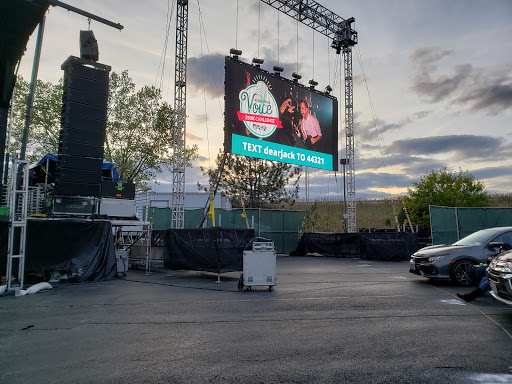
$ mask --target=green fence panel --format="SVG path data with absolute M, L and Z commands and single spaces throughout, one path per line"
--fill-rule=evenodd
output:
M 460 239 L 479 230 L 486 228 L 508 226 L 512 226 L 512 208 L 457 208 L 457 216 Z
M 432 231 L 432 241 L 433 245 L 446 244 L 451 244 L 458 240 L 458 235 L 456 215 L 455 208 L 451 207 L 431 206 L 429 207 L 430 211 L 430 216 Z
M 434 245 L 443 244 L 451 244 L 464 237 L 479 230 L 487 228 L 507 226 L 512 226 L 512 208 L 477 208 L 465 207 L 461 208 L 434 206 L 430 206 L 430 215 L 432 230 L 432 241 Z
M 259 236 L 260 231 L 261 233 L 260 216 L 260 210 L 258 209 L 247 209 L 246 212 L 247 217 L 249 225 L 252 229 L 254 222 L 254 226 L 255 236 Z
M 261 210 L 261 227 L 260 236 L 270 238 L 274 240 L 277 253 L 289 253 L 297 248 L 298 242 L 298 233 L 301 227 L 305 212 L 303 211 L 266 210 Z
M 302 223 L 304 219 L 304 211 L 287 211 L 286 215 L 284 218 L 283 226 L 283 230 L 286 232 L 292 232 L 297 234 L 301 229 L 302 227 Z
M 253 228 L 256 236 L 268 238 L 274 240 L 275 248 L 277 253 L 289 253 L 297 248 L 298 242 L 298 233 L 301 227 L 305 212 L 301 211 L 268 210 L 262 209 L 246 209 L 247 221 L 242 217 L 243 209 L 237 209 L 227 210 L 225 209 L 215 209 L 215 223 L 217 227 L 230 228 L 247 228 L 247 223 L 249 224 L 249 228 Z M 170 228 L 172 223 L 172 208 L 159 208 L 153 207 L 149 209 L 149 220 L 153 220 L 154 224 L 153 229 L 164 230 Z M 203 219 L 204 209 L 192 209 L 184 211 L 184 228 L 197 228 Z M 212 228 L 212 222 L 211 218 L 206 218 L 204 226 L 208 228 Z
M 288 253 L 292 251 L 286 252 L 285 250 L 285 246 L 283 237 L 283 233 L 275 232 L 260 232 L 260 237 L 268 239 L 271 239 L 274 243 L 274 247 L 276 251 L 276 253 L 281 253 L 279 254 Z M 299 242 L 296 242 L 296 246 L 292 249 L 295 249 L 298 243 Z
M 196 228 L 199 226 L 203 218 L 204 212 L 204 210 L 200 208 L 196 209 L 185 210 L 184 215 L 184 228 L 190 228 L 188 229 Z
M 260 224 L 261 228 L 261 232 L 269 233 L 278 232 L 283 232 L 284 228 L 283 221 L 284 223 L 284 211 L 270 210 L 261 210 L 261 219 Z
M 148 211 L 148 221 L 153 222 L 153 229 L 158 230 L 163 230 L 167 229 L 171 227 L 172 219 L 172 212 L 171 208 L 162 208 L 150 207 Z

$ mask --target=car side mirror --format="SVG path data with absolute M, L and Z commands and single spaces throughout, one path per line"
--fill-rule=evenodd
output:
M 499 248 L 503 246 L 505 244 L 502 242 L 491 242 L 486 246 L 489 248 Z

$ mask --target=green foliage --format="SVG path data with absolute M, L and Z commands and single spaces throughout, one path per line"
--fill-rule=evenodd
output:
M 145 188 L 150 181 L 156 181 L 156 174 L 166 169 L 171 170 L 172 166 L 174 138 L 173 121 L 173 111 L 169 104 L 162 101 L 160 90 L 154 87 L 145 86 L 138 91 L 135 90 L 135 85 L 128 75 L 128 71 L 124 71 L 119 75 L 113 71 L 110 77 L 108 113 L 107 120 L 107 133 L 105 143 L 105 159 L 115 163 L 122 178 L 133 179 L 139 188 Z M 190 167 L 192 159 L 197 157 L 198 146 L 186 147 L 186 162 Z
M 285 209 L 294 210 L 301 210 L 306 211 L 304 227 L 304 232 L 345 232 L 344 225 L 342 216 L 345 210 L 343 199 L 320 199 L 307 203 L 304 201 L 296 201 L 294 205 L 282 207 Z M 357 228 L 375 228 L 379 229 L 390 228 L 396 229 L 396 223 L 393 211 L 393 205 L 396 209 L 397 214 L 402 211 L 400 202 L 395 198 L 389 198 L 385 199 L 377 199 L 373 200 L 357 199 L 356 203 L 357 219 Z M 271 208 L 278 208 L 277 206 Z
M 26 157 L 31 162 L 37 161 L 43 156 L 48 153 L 57 153 L 58 149 L 60 124 L 61 124 L 62 90 L 62 80 L 55 84 L 38 80 L 33 105 L 31 122 L 29 128 Z M 13 111 L 13 116 L 11 136 L 11 152 L 19 152 L 21 145 L 25 123 L 27 99 L 29 90 L 29 83 L 24 80 L 22 76 L 18 76 L 14 92 L 14 98 L 12 103 Z
M 112 72 L 110 78 L 106 136 L 104 150 L 104 159 L 116 163 L 121 177 L 134 180 L 138 188 L 146 189 L 149 182 L 156 181 L 156 174 L 172 167 L 174 138 L 173 131 L 173 111 L 170 105 L 162 100 L 160 90 L 153 87 L 145 86 L 137 91 L 135 85 L 126 70 L 119 74 Z M 32 162 L 38 160 L 47 153 L 57 153 L 61 126 L 62 90 L 62 79 L 58 84 L 46 83 L 38 80 L 35 95 L 26 156 Z M 11 151 L 19 151 L 21 144 L 25 122 L 25 113 L 29 84 L 19 75 L 15 88 L 15 96 L 13 106 L 13 122 Z M 198 146 L 186 147 L 185 161 L 189 167 L 198 154 Z
M 240 195 L 242 195 L 245 208 L 263 208 L 285 204 L 293 204 L 298 195 L 300 174 L 302 167 L 294 167 L 289 164 L 231 154 L 227 154 L 219 185 L 220 189 L 233 197 L 233 207 L 241 207 Z M 218 170 L 221 165 L 224 154 L 221 150 L 216 159 L 216 167 L 211 169 L 200 168 L 204 174 L 209 176 L 210 185 L 214 185 Z M 207 187 L 201 186 L 198 182 L 198 188 L 207 191 Z
M 321 225 L 319 222 L 320 215 L 319 214 L 318 206 L 317 202 L 315 202 L 311 205 L 307 206 L 303 222 L 303 225 L 301 229 L 301 232 L 305 232 L 310 229 L 311 229 L 312 232 Z M 329 227 L 329 220 L 327 223 L 327 227 Z
M 490 195 L 491 205 L 493 207 L 512 207 L 512 194 L 508 193 L 510 194 L 494 194 Z
M 436 205 L 452 207 L 484 207 L 489 206 L 490 202 L 489 196 L 485 189 L 484 185 L 479 181 L 475 180 L 474 176 L 459 169 L 459 172 L 449 172 L 445 166 L 439 170 L 434 170 L 422 176 L 419 182 L 413 182 L 413 188 L 408 188 L 408 196 L 405 197 L 405 202 L 413 223 L 422 226 L 429 226 L 429 205 Z

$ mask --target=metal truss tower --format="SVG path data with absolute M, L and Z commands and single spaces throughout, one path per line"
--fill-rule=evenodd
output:
M 188 19 L 188 0 L 177 0 L 176 25 L 176 46 L 175 69 L 175 89 L 174 112 L 174 135 L 173 158 L 173 184 L 172 207 L 172 228 L 184 228 L 184 200 L 186 159 L 185 148 L 186 116 L 186 85 L 187 51 Z
M 356 215 L 355 186 L 354 153 L 353 97 L 352 52 L 352 47 L 357 44 L 357 32 L 351 28 L 351 24 L 356 20 L 352 18 L 346 20 L 335 14 L 313 0 L 260 0 L 263 2 L 297 20 L 333 40 L 332 41 L 331 47 L 335 49 L 337 54 L 343 52 L 344 58 L 345 92 L 345 113 L 346 135 L 346 159 L 348 178 L 347 187 L 348 205 L 347 203 L 348 219 L 348 232 L 357 232 Z
M 346 146 L 347 180 L 347 209 L 348 217 L 347 230 L 351 233 L 357 232 L 356 215 L 355 182 L 354 157 L 354 136 L 353 113 L 353 89 L 352 66 L 352 53 L 350 47 L 343 47 L 344 62 L 345 84 L 345 122 Z

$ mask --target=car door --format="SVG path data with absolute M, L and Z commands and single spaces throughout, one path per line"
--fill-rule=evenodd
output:
M 492 242 L 507 243 L 512 246 L 512 231 L 507 231 L 497 236 L 488 242 Z M 485 257 L 488 257 L 497 254 L 499 251 L 499 249 L 495 249 L 495 250 L 491 248 L 485 247 L 484 252 L 487 256 Z

